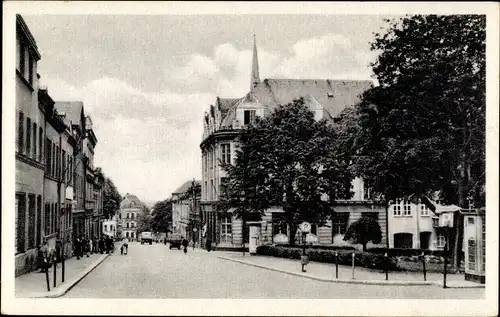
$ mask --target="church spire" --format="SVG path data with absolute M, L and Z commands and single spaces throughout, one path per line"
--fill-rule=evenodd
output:
M 251 88 L 249 89 L 253 89 L 260 81 L 259 69 L 258 60 L 257 50 L 255 34 L 254 35 L 253 57 L 252 63 L 251 80 Z

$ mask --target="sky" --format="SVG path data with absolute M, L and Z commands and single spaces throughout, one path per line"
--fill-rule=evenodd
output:
M 201 178 L 201 143 L 203 130 L 202 115 L 218 97 L 240 98 L 249 91 L 253 35 L 256 35 L 261 80 L 267 78 L 370 79 L 372 74 L 369 64 L 376 59 L 377 53 L 370 50 L 370 41 L 388 25 L 380 15 L 149 15 L 142 16 L 103 15 L 22 15 L 35 38 L 42 57 L 37 66 L 41 84 L 47 86 L 50 95 L 57 101 L 80 100 L 84 102 L 85 112 L 91 116 L 98 141 L 95 154 L 95 166 L 102 167 L 104 173 L 112 179 L 121 194 L 133 193 L 146 202 L 153 203 L 167 198 L 186 181 Z

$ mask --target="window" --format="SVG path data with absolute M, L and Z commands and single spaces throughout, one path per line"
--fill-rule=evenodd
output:
M 129 238 L 129 232 L 126 232 L 126 238 Z
M 130 213 L 127 213 L 127 217 L 125 218 L 129 219 L 130 217 Z
M 230 217 L 222 217 L 221 222 L 221 242 L 226 243 L 232 243 L 232 222 Z
M 471 270 L 475 271 L 476 269 L 476 242 L 474 238 L 470 238 L 468 241 L 468 266 L 469 270 Z
M 33 194 L 29 194 L 28 197 L 28 249 L 30 249 L 34 248 L 35 244 L 35 225 L 36 217 L 36 196 Z
M 30 84 L 33 85 L 33 59 L 31 55 L 32 54 L 28 54 L 28 79 Z
M 437 246 L 441 248 L 444 248 L 446 244 L 446 237 L 443 235 L 438 235 Z
M 49 234 L 50 232 L 50 204 L 48 203 L 45 204 L 44 222 L 44 227 L 45 235 Z
M 48 139 L 46 139 L 45 146 L 46 148 L 45 153 L 46 157 L 45 161 L 46 165 L 46 171 L 47 175 L 51 175 L 52 167 L 52 153 L 51 149 L 52 149 L 51 141 Z
M 126 224 L 126 228 L 130 228 L 130 223 L 127 222 Z
M 474 225 L 475 222 L 473 217 L 468 217 L 468 224 L 470 225 Z
M 135 213 L 131 213 L 131 219 L 135 219 Z
M 33 158 L 38 161 L 39 159 L 39 157 L 37 151 L 38 151 L 37 144 L 37 125 L 34 121 L 33 123 Z
M 333 231 L 332 240 L 335 235 L 340 234 L 344 234 L 347 230 L 348 223 L 349 219 L 349 212 L 335 212 L 332 217 L 332 229 Z
M 16 253 L 21 253 L 25 251 L 25 236 L 26 214 L 26 197 L 24 193 L 17 193 L 16 196 L 16 242 L 15 240 L 16 248 Z
M 429 210 L 425 204 L 420 204 L 420 215 L 423 216 L 429 216 Z
M 18 146 L 18 149 L 17 149 L 19 153 L 23 153 L 24 151 L 24 114 L 21 110 L 19 113 L 18 124 L 18 138 L 17 142 Z
M 221 147 L 222 163 L 227 164 L 231 164 L 231 148 L 230 144 L 221 144 Z
M 397 203 L 393 205 L 393 210 L 394 216 L 401 216 L 401 206 L 399 202 L 397 202 Z
M 317 230 L 318 226 L 316 224 L 312 224 L 311 227 L 311 232 L 309 233 L 316 235 L 317 235 Z
M 362 212 L 362 217 L 366 217 L 371 218 L 377 221 L 379 220 L 379 213 L 377 212 Z
M 23 77 L 25 76 L 25 47 L 23 41 L 24 40 L 20 40 L 20 50 L 19 54 L 20 54 L 19 58 L 20 62 L 19 70 Z
M 41 163 L 43 159 L 43 148 L 44 150 L 43 143 L 43 130 L 40 126 L 39 129 L 39 144 L 38 159 Z
M 407 216 L 411 216 L 411 205 L 410 201 L 405 200 L 404 203 L 403 215 Z
M 41 239 L 42 219 L 42 199 L 41 195 L 38 195 L 37 200 L 37 211 L 36 220 L 37 224 L 36 229 L 36 244 L 37 246 L 41 244 Z
M 210 195 L 209 199 L 212 200 L 214 199 L 213 186 L 213 180 L 210 180 L 210 190 L 209 188 Z
M 277 219 L 279 220 L 273 221 L 273 236 L 274 236 L 278 234 L 282 234 L 286 235 L 288 234 L 287 229 L 287 225 L 286 221 Z
M 56 146 L 53 142 L 52 144 L 52 150 L 51 148 L 52 154 L 52 161 L 51 172 L 51 176 L 55 177 L 56 171 L 56 159 L 57 161 L 56 154 L 56 149 L 55 151 Z
M 204 184 L 205 185 L 204 188 L 204 195 L 206 200 L 208 200 L 208 185 L 206 180 Z
M 113 231 L 113 225 L 110 225 L 110 231 Z
M 245 110 L 244 113 L 244 123 L 245 125 L 250 124 L 255 122 L 256 112 L 256 110 Z
M 107 231 L 107 225 L 104 225 L 104 231 Z
M 402 232 L 404 233 L 398 233 L 394 234 L 394 248 L 398 248 L 409 249 L 413 248 L 413 235 L 414 234 Z
M 432 221 L 433 227 L 438 227 L 439 225 L 439 218 L 433 218 Z
M 26 129 L 26 155 L 27 157 L 31 157 L 31 120 L 28 116 L 27 118 Z
M 66 182 L 67 178 L 66 179 L 67 174 L 66 167 L 66 153 L 63 149 L 62 151 L 61 160 L 62 164 L 62 168 L 61 177 L 64 179 L 61 181 Z

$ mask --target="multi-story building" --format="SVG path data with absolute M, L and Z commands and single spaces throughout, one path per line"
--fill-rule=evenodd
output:
M 172 193 L 172 228 L 174 233 L 180 234 L 185 237 L 190 241 L 193 240 L 193 235 L 195 227 L 197 232 L 201 228 L 192 225 L 198 221 L 199 221 L 199 213 L 198 202 L 200 197 L 193 193 L 187 193 L 197 185 L 199 185 L 199 181 L 187 181 L 185 183 Z
M 205 114 L 203 139 L 200 146 L 202 153 L 202 184 L 201 203 L 202 217 L 206 230 L 206 235 L 219 246 L 234 247 L 243 245 L 242 221 L 229 212 L 221 213 L 216 211 L 215 204 L 219 198 L 221 184 L 225 181 L 226 174 L 218 162 L 234 164 L 238 147 L 237 138 L 242 127 L 255 121 L 257 116 L 263 117 L 268 115 L 280 104 L 287 104 L 303 96 L 305 104 L 313 111 L 316 120 L 325 119 L 331 120 L 337 116 L 346 108 L 352 106 L 359 101 L 359 95 L 373 85 L 371 81 L 324 80 L 320 79 L 311 80 L 293 79 L 266 79 L 260 82 L 256 45 L 254 41 L 250 92 L 241 98 L 235 99 L 217 98 L 215 105 L 210 106 L 209 112 Z M 387 238 L 385 207 L 370 200 L 362 179 L 357 178 L 353 182 L 354 197 L 349 200 L 336 202 L 331 218 L 325 226 L 319 228 L 314 225 L 308 240 L 323 244 L 331 244 L 341 240 L 347 229 L 348 225 L 363 216 L 376 218 L 381 226 L 384 243 Z M 279 242 L 274 238 L 286 236 L 287 241 L 290 231 L 282 216 L 284 212 L 280 207 L 267 211 L 260 224 L 261 243 L 269 244 Z M 248 242 L 248 232 L 245 237 Z
M 43 151 L 45 114 L 38 102 L 38 88 L 37 63 L 41 58 L 36 42 L 24 20 L 21 16 L 17 14 L 16 22 L 16 125 L 15 162 L 16 166 L 15 189 L 15 225 L 16 229 L 15 242 L 16 257 L 15 255 L 16 275 L 21 274 L 32 269 L 36 255 L 36 246 L 41 243 L 44 234 L 42 226 L 42 217 L 44 172 Z
M 83 147 L 83 163 L 85 166 L 85 189 L 84 193 L 86 221 L 86 231 L 90 237 L 95 237 L 99 236 L 101 229 L 100 217 L 102 216 L 102 209 L 98 210 L 99 198 L 99 192 L 102 186 L 95 178 L 95 171 L 94 160 L 95 148 L 97 144 L 97 139 L 93 130 L 92 119 L 88 116 L 85 117 L 85 137 Z
M 122 201 L 120 205 L 119 222 L 119 229 L 121 232 L 121 237 L 131 239 L 129 240 L 134 240 L 138 239 L 137 232 L 137 222 L 140 217 L 144 215 L 145 209 L 145 205 L 134 195 L 127 193 Z
M 85 212 L 85 177 L 86 169 L 83 152 L 85 135 L 85 119 L 83 102 L 79 101 L 55 101 L 55 107 L 59 114 L 63 114 L 64 120 L 74 140 L 75 145 L 71 165 L 71 177 L 72 189 L 69 190 L 68 197 L 72 197 L 71 204 L 72 204 L 71 213 L 72 235 L 73 239 L 80 236 L 86 236 L 89 232 L 86 228 L 87 216 Z

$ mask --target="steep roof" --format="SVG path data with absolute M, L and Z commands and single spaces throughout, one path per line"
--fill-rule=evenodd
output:
M 127 193 L 122 201 L 120 205 L 120 208 L 127 208 L 133 206 L 141 207 L 144 206 L 144 205 L 136 195 L 130 194 Z
M 65 114 L 65 118 L 64 120 L 66 124 L 72 123 L 73 124 L 80 125 L 80 115 L 83 110 L 84 106 L 82 101 L 56 101 L 54 105 L 57 110 L 58 114 Z
M 173 192 L 172 194 L 181 194 L 187 192 L 190 188 L 192 184 L 192 181 L 187 181 Z M 196 184 L 200 184 L 200 181 L 195 181 Z
M 354 80 L 305 79 L 266 79 L 255 87 L 252 91 L 253 95 L 262 103 L 268 106 L 272 110 L 278 105 L 287 104 L 301 97 L 311 96 L 316 101 L 325 108 L 332 118 L 337 116 L 342 110 L 355 104 L 359 101 L 359 95 L 372 86 L 372 81 L 366 80 L 362 81 Z
M 245 96 L 238 101 L 230 110 L 227 115 L 223 117 L 222 125 L 229 125 L 235 117 L 235 110 L 240 104 L 250 102 L 257 102 L 265 106 L 268 114 L 279 105 L 289 104 L 294 100 L 303 97 L 306 103 L 312 105 L 321 105 L 326 113 L 332 118 L 336 117 L 346 108 L 355 105 L 359 100 L 359 95 L 373 85 L 372 81 L 368 80 L 346 80 L 312 79 L 266 79 L 259 83 Z
M 217 97 L 217 104 L 219 109 L 220 109 L 222 117 L 224 117 L 227 113 L 231 107 L 233 107 L 240 98 L 236 99 L 232 98 L 221 98 Z

